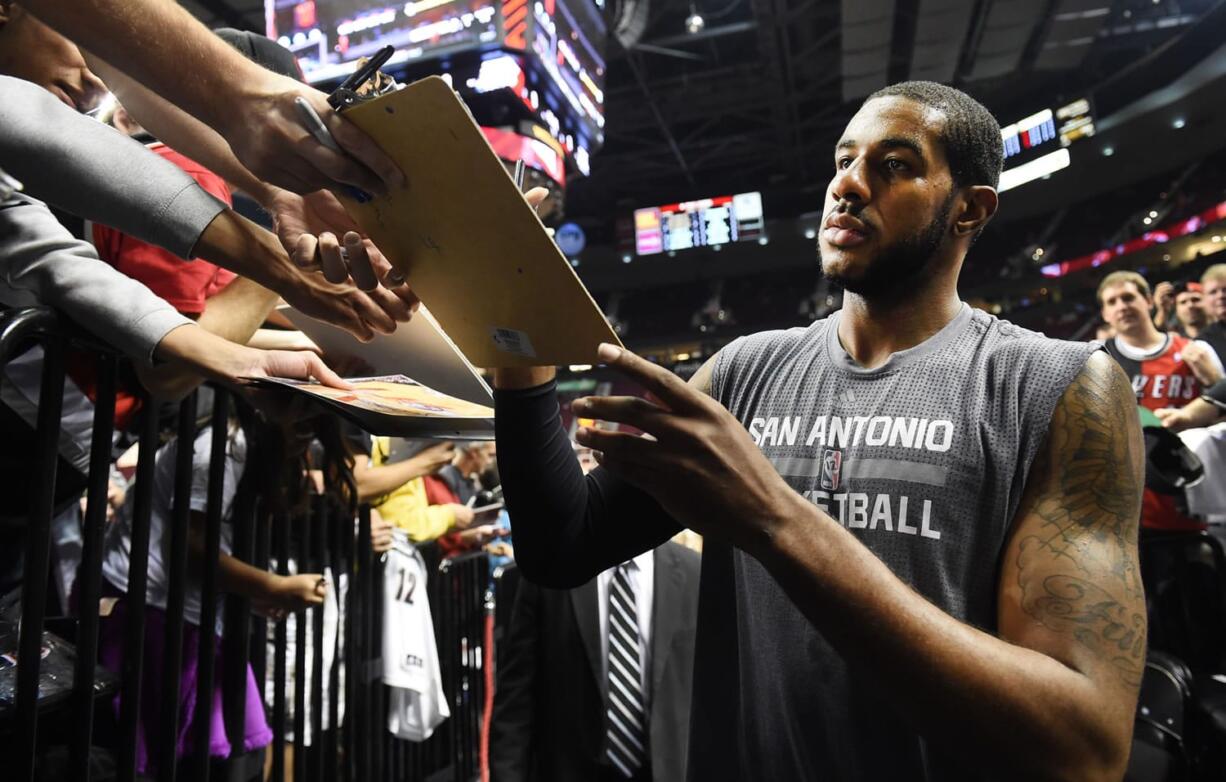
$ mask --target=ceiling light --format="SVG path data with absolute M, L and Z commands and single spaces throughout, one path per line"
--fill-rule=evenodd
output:
M 1108 145 L 1102 148 L 1102 154 L 1109 157 L 1114 155 L 1115 151 L 1113 146 Z
M 816 238 L 817 233 L 816 228 L 810 227 L 805 229 L 804 234 L 805 238 L 811 240 Z
M 621 259 L 623 263 L 630 263 L 632 259 L 630 255 L 628 254 L 624 254 Z
M 1186 126 L 1186 122 L 1185 118 L 1181 117 L 1177 117 L 1172 123 L 1172 127 L 1175 129 L 1181 129 Z
M 685 21 L 686 31 L 691 34 L 698 34 L 705 28 L 705 21 L 693 6 L 691 6 L 691 12 Z
M 1148 216 L 1143 219 L 1143 224 L 1148 225 L 1152 224 L 1153 220 L 1149 217 Z
M 1151 210 L 1149 213 L 1149 217 L 1153 218 L 1157 218 L 1158 214 L 1156 210 Z
M 769 238 L 766 236 L 762 236 L 758 238 L 758 243 L 763 246 L 770 244 L 769 243 Z

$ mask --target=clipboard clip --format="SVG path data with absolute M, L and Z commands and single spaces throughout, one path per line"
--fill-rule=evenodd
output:
M 350 107 L 395 89 L 397 85 L 394 79 L 387 75 L 380 73 L 379 69 L 391 58 L 395 50 L 393 46 L 388 45 L 381 48 L 332 92 L 326 99 L 335 111 L 341 112 Z

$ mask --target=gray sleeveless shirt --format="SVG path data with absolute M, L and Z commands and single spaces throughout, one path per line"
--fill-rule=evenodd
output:
M 1051 340 L 965 306 L 938 334 L 869 371 L 856 365 L 841 347 L 837 334 L 838 314 L 805 328 L 757 334 L 734 341 L 722 351 L 714 367 L 711 393 L 741 421 L 790 486 L 834 517 L 916 591 L 957 619 L 994 632 L 999 560 L 1034 457 L 1043 442 L 1055 404 L 1097 346 Z M 957 754 L 926 747 L 915 728 L 901 720 L 869 670 L 837 655 L 754 558 L 709 541 L 704 556 L 689 776 L 693 780 L 932 780 L 984 778 L 959 764 Z

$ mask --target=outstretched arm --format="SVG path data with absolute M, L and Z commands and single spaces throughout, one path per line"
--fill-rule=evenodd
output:
M 23 5 L 43 21 L 223 135 L 243 165 L 266 182 L 303 194 L 348 183 L 375 193 L 403 185 L 403 176 L 390 159 L 367 135 L 333 111 L 321 92 L 257 66 L 219 38 L 172 0 L 129 0 L 119 3 L 102 0 L 23 0 Z M 315 141 L 297 119 L 293 100 L 300 96 L 312 104 L 345 154 L 334 152 Z
M 1132 720 L 1143 663 L 1146 621 L 1137 563 L 1136 541 L 1143 471 L 1141 439 L 1130 384 L 1106 354 L 1093 355 L 1059 401 L 1042 455 L 1032 472 L 1007 545 L 998 599 L 999 637 L 962 623 L 916 593 L 840 524 L 788 487 L 733 415 L 712 400 L 694 393 L 672 374 L 629 353 L 609 346 L 601 349 L 606 362 L 645 384 L 658 401 L 594 398 L 576 401 L 576 413 L 599 419 L 629 423 L 653 435 L 654 440 L 587 430 L 579 440 L 603 453 L 602 464 L 653 497 L 686 526 L 733 543 L 761 561 L 813 625 L 844 656 L 874 671 L 883 691 L 891 693 L 898 710 L 935 743 L 957 748 L 970 762 L 1002 779 L 1120 779 L 1128 756 Z

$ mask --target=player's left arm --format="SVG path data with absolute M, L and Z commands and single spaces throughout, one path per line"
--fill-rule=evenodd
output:
M 1064 393 L 1053 414 L 1047 437 L 1033 465 L 1002 563 L 998 600 L 998 631 L 1002 639 L 1047 655 L 1079 675 L 1080 701 L 1094 704 L 1099 714 L 1098 725 L 1122 759 L 1126 759 L 1145 656 L 1147 621 L 1137 550 L 1140 502 L 1144 478 L 1144 450 L 1132 390 L 1120 367 L 1103 352 L 1093 355 Z

